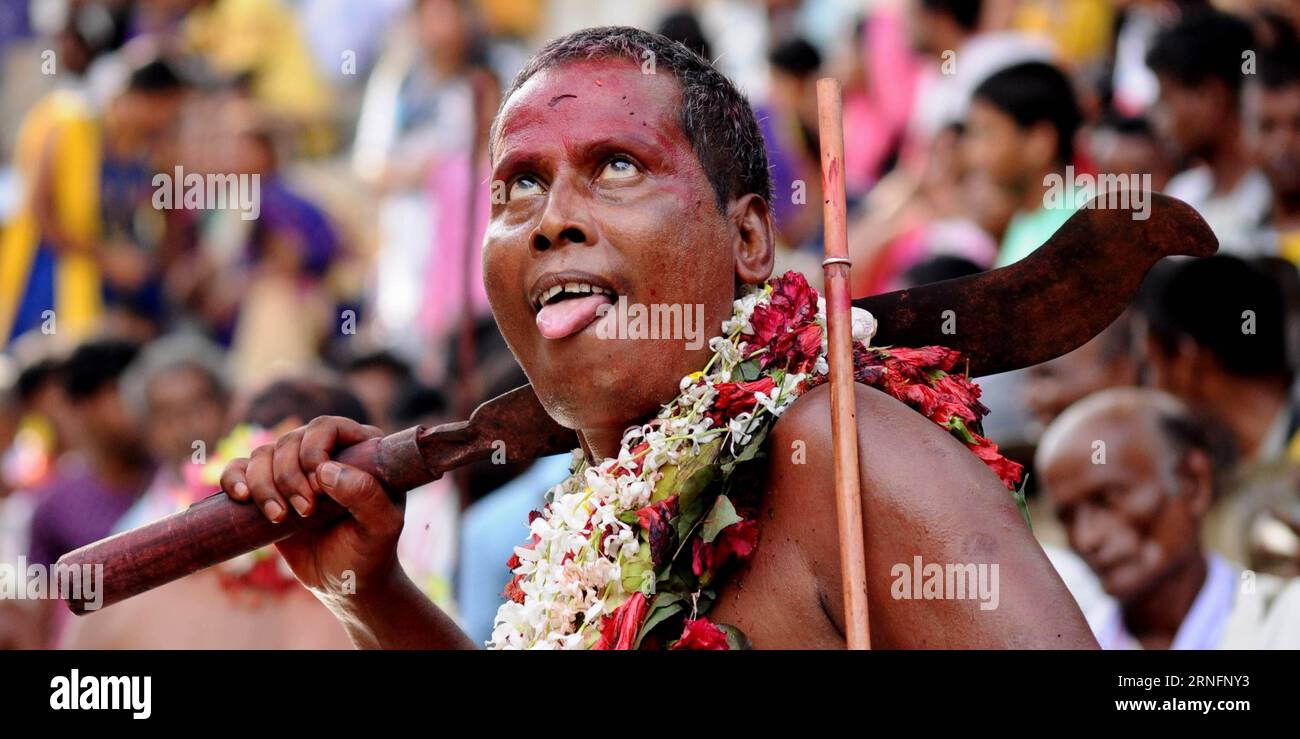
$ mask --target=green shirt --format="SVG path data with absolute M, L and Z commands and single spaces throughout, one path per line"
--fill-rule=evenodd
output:
M 1076 211 L 1075 207 L 1055 206 L 1050 208 L 1041 207 L 1032 212 L 1022 211 L 1017 212 L 1010 222 L 1000 245 L 995 267 L 1003 267 L 1018 261 L 1032 253 L 1065 223 Z

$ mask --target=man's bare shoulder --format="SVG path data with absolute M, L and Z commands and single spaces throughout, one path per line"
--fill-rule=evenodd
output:
M 855 384 L 855 393 L 873 637 L 885 646 L 1088 646 L 1092 639 L 1080 613 L 1033 537 L 1005 487 L 989 469 L 957 439 L 918 413 L 873 388 Z M 829 386 L 810 390 L 786 411 L 770 433 L 768 518 L 781 520 L 783 511 L 799 511 L 795 522 L 786 517 L 785 533 L 815 576 L 826 613 L 838 622 L 843 613 L 833 476 Z M 891 598 L 899 566 L 969 564 L 998 564 L 1002 593 L 993 611 L 973 600 Z M 1048 601 L 1059 603 L 1055 622 L 1043 621 L 1042 606 Z
M 1014 514 L 1015 508 L 997 477 L 973 454 L 948 432 L 902 403 L 871 387 L 855 383 L 856 420 L 858 431 L 860 464 L 864 481 L 897 482 L 923 476 L 927 479 L 955 482 L 974 489 L 981 499 L 995 507 Z M 794 454 L 780 454 L 778 450 L 805 451 L 809 458 L 823 463 L 829 480 L 832 451 L 831 426 L 831 395 L 829 385 L 822 385 L 801 396 L 782 416 L 772 430 L 772 465 L 797 465 L 808 463 Z

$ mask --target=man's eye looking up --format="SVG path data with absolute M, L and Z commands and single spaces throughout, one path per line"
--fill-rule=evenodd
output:
M 601 174 L 601 179 L 616 180 L 623 180 L 635 177 L 639 172 L 638 166 L 625 156 L 617 156 L 609 161 L 602 169 Z
M 511 183 L 508 193 L 508 199 L 514 200 L 517 197 L 525 197 L 541 193 L 541 186 L 539 181 L 535 177 L 527 175 L 516 177 Z

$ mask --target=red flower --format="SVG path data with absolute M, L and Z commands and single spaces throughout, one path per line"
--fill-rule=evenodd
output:
M 939 425 L 946 425 L 954 415 L 970 423 L 978 420 L 976 413 L 966 404 L 954 397 L 923 384 L 910 384 L 904 390 L 902 400 Z
M 947 371 L 952 369 L 960 357 L 960 353 L 955 350 L 940 346 L 927 346 L 918 348 L 892 347 L 885 350 L 892 357 L 911 366 L 924 369 L 937 369 Z
M 686 621 L 681 638 L 670 649 L 711 650 L 728 650 L 729 646 L 726 640 L 726 633 L 721 629 L 709 621 L 705 616 L 698 619 Z
M 1023 477 L 1023 465 L 1008 459 L 999 452 L 997 444 L 990 440 L 971 431 L 976 443 L 967 445 L 1003 482 L 1010 489 L 1014 489 Z
M 506 598 L 516 603 L 523 604 L 525 600 L 525 595 L 518 583 L 524 576 L 520 575 L 514 577 L 507 585 L 503 593 Z
M 816 317 L 818 297 L 817 293 L 808 283 L 802 273 L 795 271 L 789 271 L 772 281 L 772 292 L 769 305 L 779 310 L 786 316 L 790 324 L 799 324 Z
M 718 394 L 711 409 L 705 414 L 713 420 L 714 426 L 720 426 L 744 412 L 752 411 L 757 404 L 755 393 L 762 392 L 770 397 L 776 385 L 771 377 L 765 376 L 751 382 L 722 383 L 715 386 Z
M 704 585 L 712 580 L 721 570 L 732 562 L 741 563 L 748 561 L 752 556 L 757 546 L 759 530 L 757 520 L 744 520 L 731 525 L 722 530 L 712 543 L 705 543 L 702 538 L 696 538 L 693 543 L 693 555 L 692 570 Z
M 821 352 L 822 328 L 814 323 L 809 323 L 796 330 L 789 331 L 779 336 L 769 345 L 766 353 L 759 355 L 760 367 L 765 368 L 773 365 L 798 373 L 805 372 L 812 368 Z
M 612 613 L 602 617 L 600 625 L 600 639 L 593 649 L 602 650 L 630 650 L 635 645 L 636 637 L 647 612 L 648 601 L 644 593 L 638 592 Z
M 814 323 L 817 313 L 817 294 L 799 273 L 789 272 L 772 282 L 772 294 L 766 304 L 756 306 L 750 318 L 754 333 L 742 337 L 751 350 L 767 349 L 759 358 L 760 367 L 776 366 L 795 372 L 805 372 L 812 367 L 820 353 L 822 329 Z
M 671 545 L 673 530 L 670 521 L 678 514 L 677 496 L 673 495 L 669 498 L 642 508 L 636 512 L 641 528 L 647 532 L 653 564 L 657 569 L 662 563 Z

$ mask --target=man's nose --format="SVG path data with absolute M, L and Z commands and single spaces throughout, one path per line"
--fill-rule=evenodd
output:
M 567 244 L 592 244 L 595 239 L 595 230 L 591 221 L 589 211 L 578 192 L 571 186 L 557 183 L 548 195 L 547 206 L 537 227 L 534 231 L 531 240 L 532 248 L 536 251 L 544 251 L 556 246 Z
M 1110 528 L 1106 522 L 1106 516 L 1094 506 L 1088 505 L 1082 505 L 1075 513 L 1071 534 L 1075 546 L 1081 555 L 1095 554 L 1103 548 L 1110 533 Z

